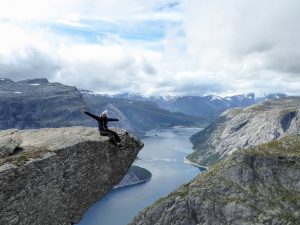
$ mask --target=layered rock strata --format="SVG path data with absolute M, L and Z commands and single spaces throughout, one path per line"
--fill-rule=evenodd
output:
M 194 152 L 186 158 L 195 163 L 205 166 L 209 166 L 240 148 L 245 148 L 265 143 L 273 140 L 278 139 L 290 134 L 296 134 L 300 133 L 300 97 L 288 97 L 275 100 L 266 101 L 261 104 L 242 109 L 242 108 L 231 109 L 225 112 L 208 127 L 191 137 L 191 142 L 193 143 L 195 152 Z

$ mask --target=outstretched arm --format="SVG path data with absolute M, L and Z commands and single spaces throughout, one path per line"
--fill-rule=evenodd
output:
M 119 121 L 119 119 L 112 118 L 108 118 L 108 121 Z
M 99 120 L 100 118 L 100 117 L 93 114 L 85 111 L 84 113 L 86 114 L 94 119 Z

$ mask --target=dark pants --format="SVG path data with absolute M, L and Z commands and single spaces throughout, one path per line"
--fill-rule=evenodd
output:
M 118 132 L 116 132 L 112 130 L 108 129 L 109 130 L 101 131 L 100 130 L 100 135 L 104 136 L 108 136 L 110 140 L 110 142 L 114 144 L 115 145 L 117 145 L 118 142 L 121 142 L 121 140 L 117 133 Z

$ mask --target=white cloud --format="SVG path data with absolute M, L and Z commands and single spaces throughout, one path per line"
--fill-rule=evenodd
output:
M 293 73 L 295 77 L 300 76 L 299 64 L 298 63 L 300 49 L 299 40 L 300 35 L 298 27 L 300 5 L 299 1 L 292 0 L 282 1 L 279 0 L 275 1 L 268 0 L 264 1 L 244 1 L 230 0 L 222 3 L 216 0 L 208 1 L 185 1 L 186 17 L 186 26 L 187 42 L 189 42 L 188 56 L 198 62 L 199 66 L 209 71 L 222 72 L 220 79 L 226 78 L 227 82 L 233 85 L 226 91 L 237 92 L 257 91 L 260 95 L 264 92 L 273 92 L 280 91 L 300 94 L 299 90 L 291 89 L 290 86 L 297 80 L 293 79 L 289 83 L 287 78 Z
M 277 91 L 293 94 L 300 94 L 298 88 L 300 84 L 300 44 L 300 31 L 298 27 L 300 2 L 295 0 L 268 0 L 264 1 L 252 0 L 239 1 L 235 0 L 224 1 L 210 0 L 183 0 L 178 4 L 166 4 L 175 1 L 161 0 L 152 1 L 140 0 L 108 1 L 76 0 L 59 1 L 55 0 L 42 1 L 30 0 L 26 1 L 16 0 L 6 1 L 0 0 L 0 60 L 0 76 L 8 76 L 16 80 L 44 76 L 53 81 L 59 82 L 97 91 L 113 92 L 124 91 L 166 95 L 171 94 L 219 94 L 223 95 L 250 92 L 264 93 Z

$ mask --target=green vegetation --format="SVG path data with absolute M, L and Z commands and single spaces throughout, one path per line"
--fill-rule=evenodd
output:
M 213 151 L 214 147 L 212 145 L 212 141 L 215 140 L 220 139 L 220 137 L 225 128 L 226 116 L 222 116 L 224 117 L 220 117 L 210 125 L 203 130 L 193 135 L 190 139 L 194 146 L 194 152 L 187 156 L 187 159 L 191 161 L 192 162 L 199 164 L 203 166 L 209 166 L 217 162 L 221 159 L 221 155 L 218 153 Z
M 192 162 L 195 163 L 199 164 L 200 166 L 204 166 L 206 167 L 211 165 L 217 162 L 221 159 L 221 155 L 217 153 L 209 152 L 205 153 L 207 154 L 203 154 L 203 152 L 196 151 L 187 156 L 187 159 Z M 202 160 L 199 160 L 200 159 Z
M 234 117 L 235 116 L 236 116 L 244 111 L 244 109 L 242 108 L 231 108 L 233 109 L 228 109 L 228 116 Z
M 266 111 L 270 109 L 270 108 L 266 106 L 268 105 L 263 104 L 256 104 L 258 105 L 254 105 L 246 109 L 246 111 L 251 112 L 262 112 Z
M 20 166 L 24 164 L 31 159 L 41 158 L 45 153 L 49 152 L 50 151 L 44 148 L 40 148 L 42 149 L 37 149 L 29 151 L 26 151 L 22 150 L 22 151 L 4 158 L 1 158 L 0 161 L 0 166 L 4 165 L 5 163 L 9 163 L 13 164 L 17 166 Z
M 255 147 L 252 147 L 244 151 L 254 155 L 270 156 L 291 156 L 289 157 L 295 156 L 300 157 L 300 135 L 291 135 L 282 138 L 278 140 L 273 140 L 265 144 L 260 145 Z
M 275 199 L 274 201 L 281 203 L 281 204 L 286 203 L 292 204 L 295 205 L 300 204 L 300 193 L 296 193 L 292 191 L 289 189 L 282 187 L 278 187 L 275 189 L 278 194 Z
M 295 172 L 295 169 L 299 169 L 300 149 L 300 135 L 287 136 L 279 140 L 275 140 L 259 146 L 246 149 L 240 149 L 224 159 L 215 164 L 209 169 L 200 174 L 193 180 L 189 183 L 182 186 L 167 196 L 158 200 L 151 206 L 146 209 L 151 215 L 151 211 L 163 208 L 171 208 L 177 198 L 187 202 L 199 199 L 199 206 L 203 201 L 205 206 L 213 207 L 219 214 L 230 203 L 229 207 L 236 207 L 246 211 L 251 215 L 251 222 L 264 223 L 265 220 L 275 220 L 281 224 L 298 224 L 300 217 L 298 209 L 300 208 L 300 192 L 297 188 L 297 184 L 299 180 L 299 174 L 295 173 L 295 177 L 288 177 Z M 197 211 L 202 212 L 200 207 Z M 294 164 L 299 167 L 293 167 Z M 278 170 L 282 170 L 280 174 Z M 277 162 L 282 159 L 283 161 Z
M 176 198 L 176 197 L 185 198 L 189 193 L 189 183 L 188 183 L 184 185 L 177 189 L 173 192 L 168 195 L 169 196 L 163 197 L 161 198 L 156 201 L 151 205 L 148 207 L 144 209 L 146 210 L 150 210 L 154 208 L 159 205 L 161 205 L 164 201 Z

